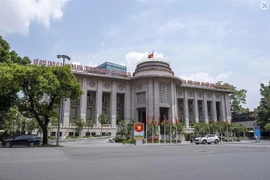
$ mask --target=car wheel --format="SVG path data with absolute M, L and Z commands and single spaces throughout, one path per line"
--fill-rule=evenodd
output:
M 34 142 L 30 142 L 29 145 L 29 147 L 35 147 L 35 143 Z
M 212 143 L 207 143 L 210 144 Z
M 197 145 L 199 145 L 199 143 L 194 143 Z
M 206 144 L 207 142 L 208 141 L 204 140 L 203 139 L 202 144 Z
M 10 142 L 6 142 L 5 145 L 6 148 L 10 148 L 11 147 L 11 143 Z
M 213 142 L 216 144 L 220 143 L 219 142 L 217 139 Z

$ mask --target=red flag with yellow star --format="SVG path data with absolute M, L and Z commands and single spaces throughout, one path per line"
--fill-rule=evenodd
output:
M 134 130 L 137 132 L 142 132 L 144 129 L 143 124 L 135 124 L 134 126 Z

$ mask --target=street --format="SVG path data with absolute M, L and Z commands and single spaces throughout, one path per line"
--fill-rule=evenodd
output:
M 104 140 L 93 140 L 61 143 L 65 147 L 7 148 L 0 148 L 0 180 L 75 180 L 93 180 L 134 180 L 142 179 L 153 180 L 176 179 L 195 180 L 199 179 L 206 180 L 225 180 L 229 179 L 246 180 L 253 180 L 268 179 L 270 175 L 269 167 L 270 161 L 270 143 L 238 143 L 221 143 L 217 145 L 198 145 L 190 144 L 172 145 L 168 144 L 162 145 L 147 145 L 139 146 L 108 143 Z

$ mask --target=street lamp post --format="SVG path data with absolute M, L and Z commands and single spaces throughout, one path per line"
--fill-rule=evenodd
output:
M 59 146 L 60 132 L 60 123 L 62 119 L 63 103 L 64 101 L 62 95 L 61 98 L 60 96 L 61 100 L 59 108 L 59 115 L 58 119 L 57 134 L 57 138 L 56 145 Z M 60 59 L 62 58 L 63 60 L 63 66 L 65 65 L 65 61 L 67 58 L 68 62 L 71 58 L 69 56 L 65 55 L 57 55 L 57 58 Z

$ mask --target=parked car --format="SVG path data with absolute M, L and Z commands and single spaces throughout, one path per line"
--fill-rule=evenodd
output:
M 204 135 L 200 137 L 195 138 L 195 144 L 204 144 L 208 143 L 209 144 L 213 143 L 217 144 L 219 143 L 219 139 L 217 135 L 215 134 L 206 134 L 208 135 Z
M 21 136 L 17 136 L 12 138 L 7 138 L 2 140 L 2 145 L 7 148 L 9 148 L 13 146 L 20 145 L 18 146 L 25 145 L 31 147 L 35 147 L 35 146 L 40 144 L 40 138 L 36 135 L 19 135 Z

